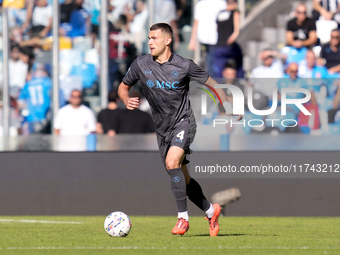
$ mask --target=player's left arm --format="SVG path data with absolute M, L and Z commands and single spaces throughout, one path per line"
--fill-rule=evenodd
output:
M 206 84 L 214 88 L 220 97 L 227 114 L 230 116 L 232 115 L 232 105 L 229 101 L 227 96 L 225 92 L 222 88 L 215 88 L 215 85 L 219 84 L 213 79 L 209 76 L 208 81 L 207 79 Z M 237 115 L 238 117 L 237 119 L 238 121 L 242 119 L 243 117 L 243 115 Z

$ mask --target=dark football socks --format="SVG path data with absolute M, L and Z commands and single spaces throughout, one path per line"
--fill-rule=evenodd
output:
M 178 212 L 183 212 L 187 211 L 186 187 L 185 177 L 183 173 L 181 168 L 174 168 L 176 169 L 172 169 L 168 170 L 171 180 L 171 188 L 175 199 L 177 204 Z
M 190 182 L 187 186 L 186 184 L 186 193 L 189 199 L 198 207 L 203 211 L 205 211 L 209 209 L 210 205 L 210 203 L 206 198 L 203 193 L 200 185 L 192 178 L 190 178 Z

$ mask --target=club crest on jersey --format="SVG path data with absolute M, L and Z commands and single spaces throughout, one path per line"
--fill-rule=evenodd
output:
M 150 88 L 154 87 L 155 85 L 153 81 L 152 80 L 148 80 L 146 83 L 146 85 Z
M 178 176 L 174 176 L 176 177 L 173 177 L 173 182 L 177 183 L 182 179 Z
M 178 78 L 179 74 L 180 73 L 176 70 L 172 70 L 174 71 L 171 71 L 171 76 L 174 78 Z

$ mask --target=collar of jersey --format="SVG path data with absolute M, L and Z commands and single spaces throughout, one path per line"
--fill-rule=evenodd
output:
M 153 61 L 161 65 L 162 65 L 168 62 L 171 62 L 174 56 L 174 53 L 171 53 L 171 55 L 168 60 L 169 61 L 163 62 L 165 63 L 160 63 L 156 61 L 154 57 L 152 57 Z

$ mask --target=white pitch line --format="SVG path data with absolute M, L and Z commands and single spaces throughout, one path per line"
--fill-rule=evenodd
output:
M 58 221 L 40 220 L 35 220 L 21 219 L 15 220 L 17 219 L 0 219 L 0 222 L 5 223 L 9 223 L 13 222 L 14 223 L 18 222 L 19 223 L 34 223 L 51 224 L 83 224 L 83 222 L 69 221 Z

